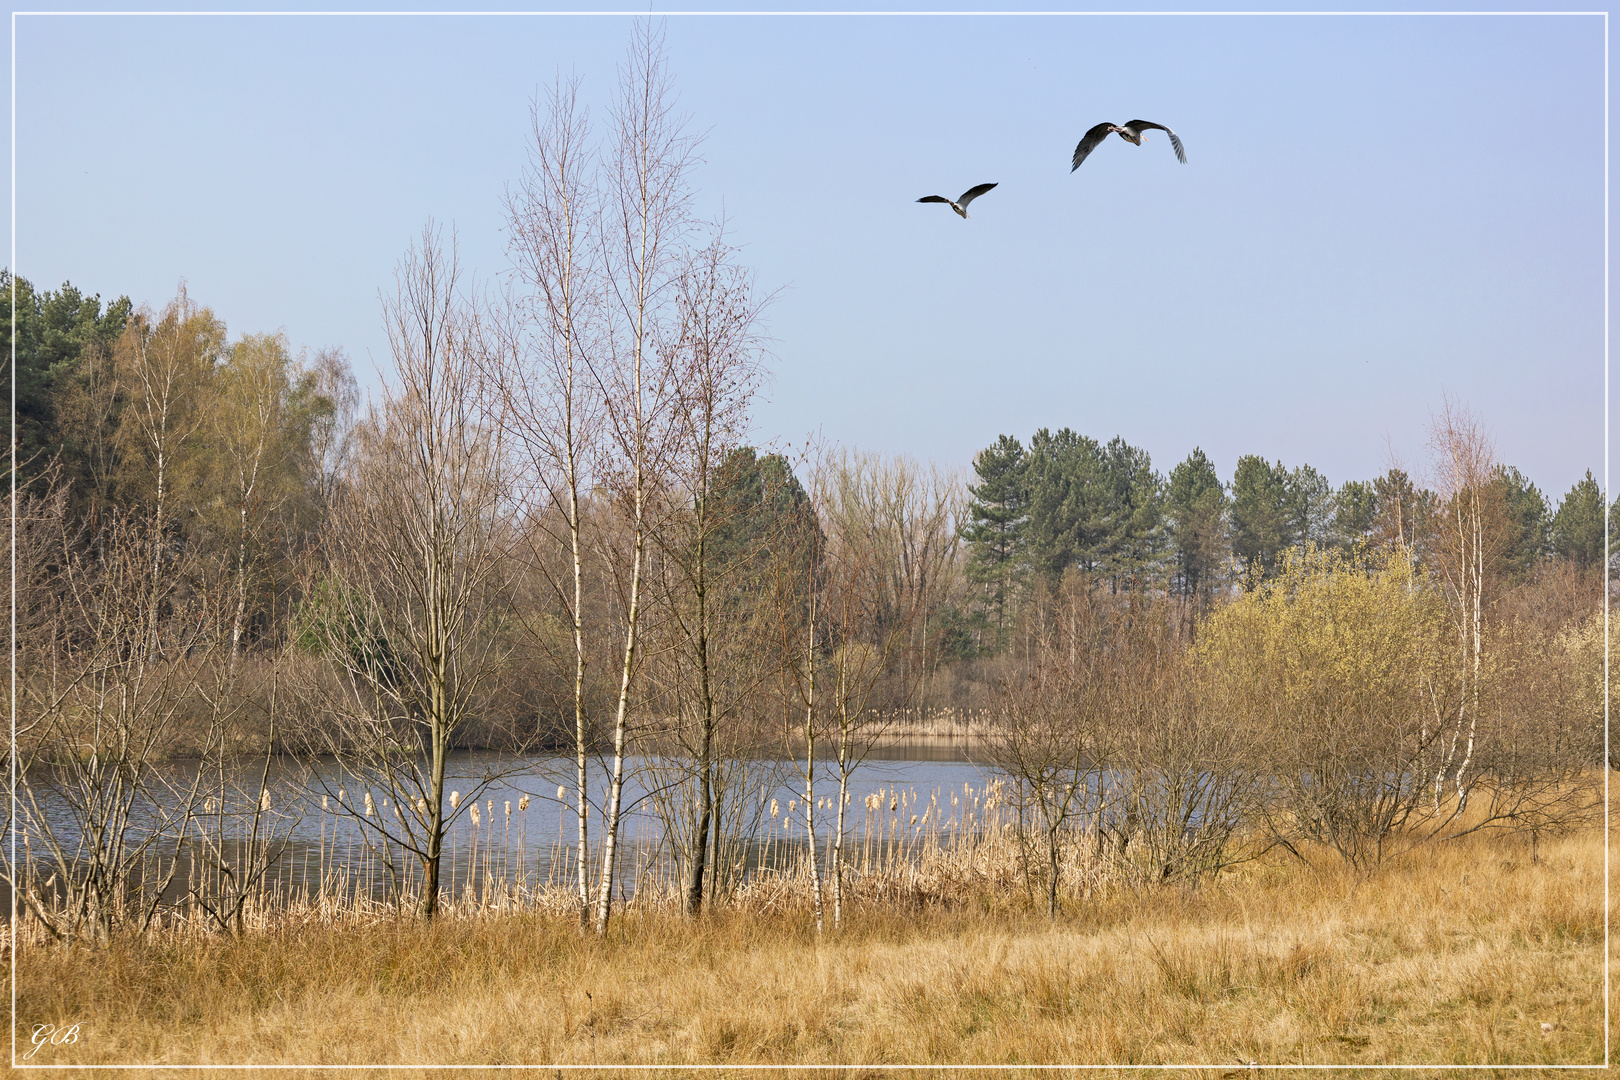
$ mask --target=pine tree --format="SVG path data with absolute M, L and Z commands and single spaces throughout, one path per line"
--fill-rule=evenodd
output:
M 1114 590 L 1139 588 L 1158 575 L 1163 564 L 1167 540 L 1164 516 L 1164 478 L 1152 470 L 1150 456 L 1146 450 L 1130 446 L 1118 435 L 1103 450 L 1102 475 L 1105 530 L 1100 540 L 1096 564 L 1110 579 Z
M 969 546 L 968 578 L 981 589 L 975 621 L 981 651 L 994 652 L 1005 647 L 1016 602 L 1016 587 L 1025 552 L 1025 531 L 1028 523 L 1027 454 L 1018 439 L 1003 434 L 995 444 L 976 455 L 973 464 L 980 483 L 969 486 L 968 523 L 962 528 L 962 536 Z
M 1202 609 L 1208 606 L 1227 548 L 1225 515 L 1227 503 L 1226 491 L 1212 463 L 1199 447 L 1171 471 L 1166 493 L 1166 508 L 1174 560 L 1173 585 Z
M 1290 495 L 1289 474 L 1280 461 L 1274 465 L 1255 455 L 1246 455 L 1238 460 L 1231 489 L 1232 499 L 1230 512 L 1233 554 L 1241 564 L 1245 588 L 1252 588 L 1275 574 L 1280 566 L 1282 553 L 1296 541 Z
M 1503 490 L 1504 506 L 1508 520 L 1508 538 L 1504 558 L 1511 573 L 1519 578 L 1529 574 L 1538 560 L 1550 551 L 1551 515 L 1547 501 L 1538 488 L 1512 466 L 1501 466 L 1498 470 L 1498 478 Z
M 1298 546 L 1302 555 L 1309 546 L 1325 547 L 1330 540 L 1334 506 L 1332 489 L 1326 477 L 1307 464 L 1295 468 L 1287 474 L 1286 491 L 1288 526 L 1292 543 Z
M 1573 486 L 1561 502 L 1552 520 L 1552 546 L 1559 555 L 1572 560 L 1580 567 L 1587 568 L 1598 564 L 1604 554 L 1604 494 L 1588 469 L 1584 478 Z
M 1374 531 L 1379 511 L 1376 483 L 1357 481 L 1346 481 L 1334 495 L 1331 540 L 1334 545 L 1344 550 L 1368 539 Z

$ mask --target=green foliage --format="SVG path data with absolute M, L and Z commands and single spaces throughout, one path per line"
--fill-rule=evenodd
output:
M 1573 561 L 1582 568 L 1598 565 L 1604 554 L 1604 494 L 1588 469 L 1583 479 L 1575 484 L 1560 503 L 1551 523 L 1551 547 L 1561 556 Z
M 1170 472 L 1165 501 L 1170 540 L 1174 551 L 1175 580 L 1185 595 L 1206 599 L 1219 573 L 1227 546 L 1225 515 L 1227 503 L 1226 491 L 1213 465 L 1200 448 L 1196 449 Z
M 1376 482 L 1346 481 L 1334 496 L 1332 533 L 1332 541 L 1342 549 L 1348 549 L 1366 542 L 1373 534 L 1379 512 Z
M 761 591 L 779 586 L 770 576 L 807 584 L 824 556 L 825 542 L 810 499 L 785 457 L 777 452 L 760 457 L 751 446 L 734 449 L 717 469 L 710 495 L 715 525 L 705 545 L 714 577 L 734 581 L 736 595 L 761 595 Z
M 1018 439 L 1003 434 L 994 445 L 977 453 L 972 464 L 980 483 L 969 486 L 968 522 L 960 532 L 969 549 L 968 579 L 981 588 L 973 626 L 982 634 L 988 632 L 990 640 L 982 650 L 996 653 L 1005 648 L 1010 631 L 1014 592 L 1025 553 L 1025 533 L 1028 522 L 1027 469 L 1029 460 Z
M 1502 490 L 1507 527 L 1503 557 L 1511 574 L 1521 578 L 1527 575 L 1550 548 L 1551 518 L 1547 501 L 1538 488 L 1512 466 L 1500 466 L 1497 474 Z
M 1325 476 L 1309 465 L 1302 465 L 1289 472 L 1286 485 L 1289 523 L 1289 531 L 1302 553 L 1309 545 L 1324 546 L 1329 542 L 1334 507 L 1333 491 Z
M 1116 589 L 1145 587 L 1157 574 L 1165 552 L 1167 539 L 1164 516 L 1164 479 L 1153 471 L 1148 451 L 1131 446 L 1117 435 L 1105 448 L 1103 478 L 1106 487 L 1106 530 L 1098 562 L 1102 572 L 1111 578 Z
M 1054 434 L 1042 427 L 1031 439 L 1027 469 L 1029 520 L 1027 532 L 1028 555 L 1033 568 L 1048 580 L 1057 581 L 1068 567 L 1079 566 L 1088 572 L 1096 568 L 1092 557 L 1102 530 L 1098 477 L 1101 471 L 1101 448 L 1096 442 L 1065 427 Z
M 1382 476 L 1373 481 L 1376 506 L 1372 535 L 1379 545 L 1388 549 L 1402 548 L 1421 554 L 1428 545 L 1438 511 L 1437 497 L 1432 491 L 1418 488 L 1404 470 L 1392 467 Z
M 1054 434 L 1043 428 L 1032 437 L 1027 468 L 1029 517 L 1026 544 L 1032 566 L 1049 580 L 1057 581 L 1068 568 L 1110 579 L 1116 589 L 1141 585 L 1156 572 L 1165 548 L 1163 479 L 1152 470 L 1149 454 L 1117 437 L 1104 446 L 1065 427 Z
M 32 477 L 63 449 L 57 414 L 57 396 L 74 375 L 87 349 L 109 351 L 131 316 L 132 304 L 125 296 L 102 309 L 99 295 L 87 297 L 67 282 L 57 292 L 37 293 L 29 281 L 0 269 L 0 347 L 9 355 L 12 344 L 12 291 L 16 292 L 16 405 L 15 424 L 23 480 Z M 8 363 L 0 380 L 0 398 L 10 400 L 12 369 Z M 77 471 L 68 463 L 69 475 Z
M 1274 465 L 1255 455 L 1246 455 L 1238 460 L 1231 489 L 1232 501 L 1230 511 L 1233 553 L 1239 563 L 1245 587 L 1251 589 L 1278 573 L 1284 552 L 1298 540 L 1293 524 L 1295 507 L 1290 488 L 1289 475 L 1279 461 Z
M 291 616 L 291 637 L 295 647 L 308 655 L 336 660 L 341 666 L 363 671 L 375 685 L 395 689 L 401 686 L 404 669 L 397 651 L 359 592 L 329 573 L 318 579 L 299 601 Z

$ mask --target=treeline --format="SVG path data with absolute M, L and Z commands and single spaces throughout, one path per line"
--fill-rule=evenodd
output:
M 640 769 L 691 915 L 734 894 L 785 744 L 796 754 L 792 827 L 802 839 L 817 921 L 841 924 L 848 873 L 842 846 L 854 771 L 903 709 L 953 703 L 986 711 L 1028 856 L 1055 912 L 1060 872 L 1085 840 L 1088 859 L 1122 866 L 1148 852 L 1151 881 L 1196 880 L 1260 843 L 1326 844 L 1357 863 L 1457 825 L 1562 828 L 1589 808 L 1583 773 L 1601 765 L 1599 578 L 1603 499 L 1588 477 L 1553 512 L 1460 410 L 1448 409 L 1432 429 L 1432 491 L 1398 473 L 1333 491 L 1317 472 L 1245 458 L 1228 486 L 1198 451 L 1163 479 L 1141 449 L 1062 432 L 1000 442 L 979 456 L 969 509 L 951 473 L 838 449 L 798 460 L 749 445 L 750 410 L 764 375 L 764 296 L 719 227 L 693 216 L 694 142 L 678 121 L 659 40 L 638 27 L 607 124 L 594 130 L 570 82 L 535 103 L 526 170 L 506 196 L 508 287 L 496 296 L 468 287 L 451 239 L 429 224 L 401 259 L 381 308 L 392 363 L 377 397 L 363 404 L 341 352 L 297 353 L 281 335 L 230 336 L 221 320 L 183 291 L 160 311 L 17 283 L 19 439 L 16 574 L 19 818 L 25 861 L 4 871 L 29 915 L 63 940 L 101 940 L 181 914 L 239 932 L 303 807 L 345 815 L 387 865 L 398 902 L 430 918 L 441 910 L 446 836 L 493 785 L 550 755 L 567 766 L 532 795 L 567 815 L 572 865 L 562 884 L 583 928 L 605 934 L 615 903 L 631 769 Z M 453 751 L 485 747 L 476 775 L 453 775 Z
M 18 386 L 27 402 L 17 549 L 20 818 L 28 859 L 6 871 L 29 913 L 62 939 L 104 941 L 120 927 L 144 928 L 179 912 L 239 931 L 302 806 L 349 816 L 426 917 L 441 910 L 446 836 L 491 785 L 560 751 L 571 764 L 539 793 L 573 820 L 571 890 L 582 925 L 605 933 L 615 900 L 630 769 L 640 768 L 681 870 L 683 907 L 693 912 L 737 886 L 738 857 L 781 774 L 768 750 L 804 746 L 804 835 L 818 835 L 816 748 L 833 744 L 839 793 L 891 713 L 921 692 L 942 600 L 957 587 L 956 484 L 919 464 L 837 451 L 798 461 L 748 445 L 749 410 L 763 375 L 762 296 L 719 228 L 692 215 L 692 141 L 675 118 L 658 37 L 642 26 L 627 58 L 617 110 L 598 136 L 568 83 L 535 104 L 527 169 L 506 200 L 511 289 L 497 296 L 469 289 L 450 238 L 430 224 L 402 258 L 382 306 L 392 362 L 379 396 L 363 405 L 341 352 L 296 353 L 282 335 L 231 336 L 215 314 L 183 291 L 160 311 L 18 285 Z M 452 776 L 453 752 L 487 747 L 478 776 Z M 835 921 L 843 872 L 835 845 L 832 868 Z
M 994 760 L 1016 781 L 1020 834 L 1055 915 L 1061 877 L 1103 866 L 1141 882 L 1191 881 L 1280 844 L 1307 860 L 1323 849 L 1364 868 L 1421 844 L 1486 828 L 1541 834 L 1592 821 L 1600 808 L 1594 783 L 1604 757 L 1603 497 L 1589 473 L 1553 511 L 1517 470 L 1500 464 L 1482 427 L 1464 408 L 1447 401 L 1429 426 L 1431 488 L 1418 487 L 1403 471 L 1333 489 L 1317 470 L 1244 457 L 1228 486 L 1198 450 L 1163 479 L 1144 453 L 1116 438 L 1106 446 L 1068 431 L 1036 433 L 1028 449 L 1007 436 L 978 456 L 966 528 L 973 627 L 993 661 Z
M 1290 468 L 1256 455 L 1240 457 L 1230 481 L 1223 481 L 1205 454 L 1196 448 L 1166 476 L 1154 470 L 1148 453 L 1117 437 L 1105 444 L 1064 427 L 1055 433 L 1041 428 L 1025 444 L 1007 434 L 977 454 L 962 535 L 968 546 L 966 573 L 973 586 L 966 621 L 976 650 L 990 655 L 1006 649 L 1022 595 L 1036 578 L 1053 584 L 1071 570 L 1103 583 L 1112 591 L 1156 591 L 1183 598 L 1192 613 L 1208 611 L 1216 597 L 1235 589 L 1249 590 L 1277 577 L 1289 552 L 1405 549 L 1420 565 L 1433 565 L 1448 511 L 1445 498 L 1395 466 L 1371 481 L 1348 480 L 1336 488 L 1310 464 Z M 1554 507 L 1540 490 L 1512 466 L 1493 462 L 1481 498 L 1491 534 L 1490 573 L 1519 584 L 1562 563 L 1583 574 L 1600 567 L 1604 554 L 1604 500 L 1590 469 Z
M 160 310 L 136 306 L 124 296 L 103 308 L 99 296 L 86 297 L 69 282 L 56 291 L 40 291 L 20 277 L 15 283 L 17 476 L 20 490 L 41 507 L 60 501 L 61 527 L 71 536 L 70 550 L 103 550 L 110 534 L 135 527 L 154 529 L 166 553 L 216 560 L 235 588 L 232 649 L 280 632 L 296 574 L 295 557 L 316 538 L 359 397 L 342 350 L 295 354 L 284 334 L 248 333 L 232 342 L 224 322 L 182 290 Z M 10 307 L 13 281 L 0 271 L 5 306 Z

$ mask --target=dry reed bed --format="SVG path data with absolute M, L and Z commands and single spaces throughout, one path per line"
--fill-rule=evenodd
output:
M 948 867 L 917 866 L 911 880 L 860 881 L 846 929 L 816 939 L 802 889 L 789 879 L 761 880 L 737 908 L 690 923 L 648 902 L 621 916 L 606 942 L 581 937 L 567 916 L 465 909 L 432 927 L 375 913 L 366 921 L 290 923 L 237 941 L 196 935 L 118 944 L 106 951 L 28 947 L 18 957 L 20 1021 L 82 1024 L 79 1043 L 44 1049 L 34 1061 L 170 1064 L 508 1064 L 679 1065 L 1204 1064 L 1212 1077 L 1236 1071 L 1236 1064 L 1427 1064 L 1440 1076 L 1450 1064 L 1590 1064 L 1602 1061 L 1602 847 L 1595 833 L 1541 844 L 1537 863 L 1519 838 L 1478 838 L 1438 847 L 1367 877 L 1270 858 L 1197 891 L 1096 889 L 1054 925 L 1029 912 L 1020 885 L 983 874 L 945 894 Z

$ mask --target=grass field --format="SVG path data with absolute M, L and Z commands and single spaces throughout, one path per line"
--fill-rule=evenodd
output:
M 293 926 L 234 940 L 203 936 L 116 944 L 108 950 L 30 946 L 16 966 L 20 1055 L 34 1024 L 80 1025 L 76 1043 L 42 1047 L 27 1064 L 140 1064 L 262 1065 L 593 1065 L 603 1074 L 653 1075 L 685 1065 L 729 1065 L 715 1076 L 771 1065 L 878 1066 L 1113 1064 L 1125 1075 L 1164 1075 L 1127 1066 L 1204 1065 L 1203 1076 L 1260 1075 L 1238 1065 L 1430 1065 L 1416 1075 L 1451 1075 L 1448 1066 L 1488 1064 L 1520 1069 L 1603 1062 L 1603 852 L 1599 833 L 1542 841 L 1534 861 L 1526 838 L 1485 836 L 1431 847 L 1368 876 L 1271 856 L 1198 889 L 1106 890 L 1070 899 L 1056 924 L 1029 910 L 1019 889 L 958 893 L 951 904 L 859 905 L 842 932 L 817 939 L 807 905 L 773 900 L 692 920 L 650 909 L 619 917 L 608 940 L 583 939 L 570 919 L 533 915 Z M 966 1069 L 949 1075 L 1010 1075 L 1006 1070 Z M 275 1076 L 352 1075 L 293 1070 Z M 617 1065 L 664 1067 L 634 1073 Z

